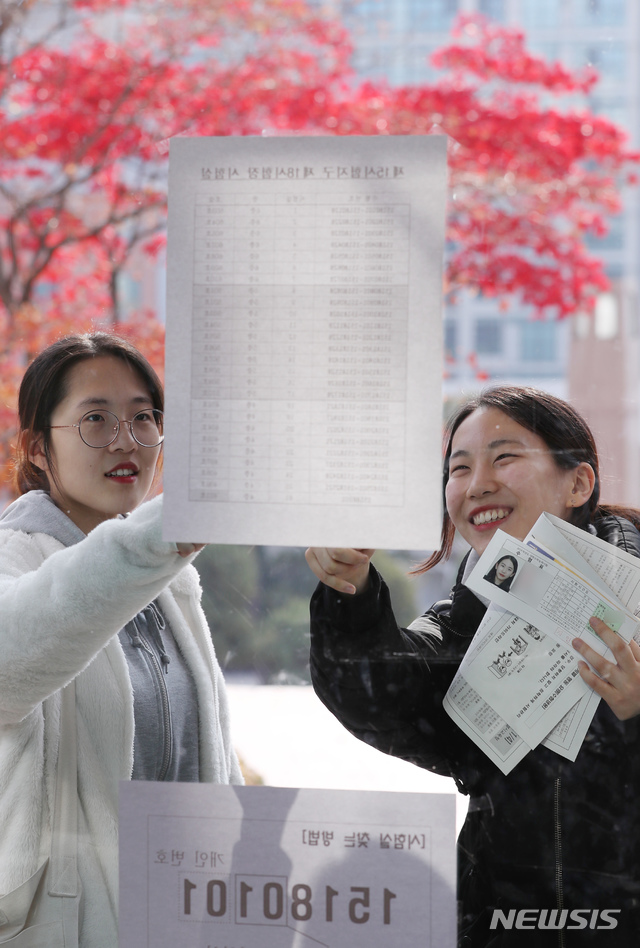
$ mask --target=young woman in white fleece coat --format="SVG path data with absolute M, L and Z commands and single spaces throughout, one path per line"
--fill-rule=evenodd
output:
M 165 542 L 161 537 L 161 497 L 142 504 L 153 483 L 162 442 L 162 388 L 152 368 L 131 345 L 108 334 L 97 333 L 60 340 L 42 353 L 27 370 L 20 392 L 20 425 L 16 478 L 21 495 L 0 519 L 0 897 L 26 882 L 49 855 L 60 723 L 60 689 L 75 679 L 78 764 L 78 870 L 82 890 L 79 945 L 83 948 L 113 948 L 117 945 L 118 825 L 118 782 L 125 778 L 237 783 L 243 782 L 229 736 L 228 710 L 223 681 L 201 605 L 199 579 L 190 561 L 198 546 Z M 10 931 L 3 921 L 0 898 L 0 944 Z M 48 918 L 46 896 L 37 917 Z M 21 944 L 21 935 L 14 935 L 6 944 Z

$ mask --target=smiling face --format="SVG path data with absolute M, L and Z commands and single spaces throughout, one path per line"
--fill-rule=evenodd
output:
M 52 470 L 38 444 L 32 447 L 32 461 L 47 472 L 52 499 L 85 534 L 103 521 L 133 510 L 143 501 L 150 489 L 161 447 L 141 447 L 133 438 L 127 425 L 121 424 L 117 439 L 106 448 L 92 448 L 84 443 L 75 427 L 58 428 L 50 431 Z M 51 414 L 50 425 L 74 425 L 92 408 L 109 410 L 122 419 L 130 420 L 141 410 L 154 407 L 150 393 L 141 376 L 124 360 L 111 356 L 100 356 L 76 362 L 69 370 L 65 379 L 66 395 Z
M 498 528 L 518 539 L 523 540 L 541 513 L 547 512 L 568 520 L 573 507 L 584 503 L 584 486 L 582 480 L 589 465 L 583 464 L 573 470 L 563 470 L 557 464 L 542 438 L 522 426 L 498 409 L 482 407 L 476 410 L 460 424 L 452 439 L 449 473 L 445 494 L 448 513 L 457 531 L 478 553 L 482 553 Z

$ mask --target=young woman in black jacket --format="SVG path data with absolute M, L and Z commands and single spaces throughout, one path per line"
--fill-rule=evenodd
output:
M 506 777 L 456 725 L 442 708 L 443 698 L 486 608 L 462 582 L 498 528 L 522 540 L 542 512 L 552 513 L 640 557 L 640 511 L 600 505 L 598 458 L 594 440 L 584 420 L 566 402 L 532 388 L 502 387 L 484 392 L 459 410 L 447 426 L 444 468 L 445 508 L 441 547 L 421 567 L 426 571 L 450 554 L 455 530 L 471 545 L 449 599 L 435 604 L 407 630 L 397 628 L 387 588 L 369 561 L 373 550 L 309 549 L 307 562 L 321 581 L 312 600 L 311 672 L 318 696 L 353 734 L 379 749 L 451 778 L 470 799 L 469 812 L 458 842 L 459 948 L 595 945 L 635 948 L 640 930 L 640 650 L 633 641 L 629 646 L 596 618 L 592 627 L 612 649 L 614 661 L 608 661 L 577 638 L 573 646 L 598 674 L 579 662 L 581 677 L 603 698 L 575 763 L 539 745 Z M 545 929 L 518 930 L 490 926 L 495 910 L 547 909 Z M 604 909 L 617 910 L 609 915 L 595 912 Z

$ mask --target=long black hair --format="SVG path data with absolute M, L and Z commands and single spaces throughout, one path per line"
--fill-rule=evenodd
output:
M 569 519 L 571 523 L 581 528 L 602 517 L 613 515 L 625 517 L 640 529 L 640 509 L 600 504 L 600 478 L 598 453 L 593 435 L 584 418 L 566 401 L 534 387 L 499 386 L 485 390 L 462 405 L 447 422 L 444 435 L 443 494 L 443 519 L 440 548 L 412 572 L 418 573 L 426 571 L 450 556 L 455 533 L 455 529 L 447 511 L 445 493 L 449 475 L 449 466 L 453 436 L 463 421 L 480 408 L 495 408 L 541 438 L 549 450 L 557 466 L 563 470 L 573 470 L 584 462 L 590 464 L 595 474 L 594 489 L 588 501 L 580 507 L 573 508 Z

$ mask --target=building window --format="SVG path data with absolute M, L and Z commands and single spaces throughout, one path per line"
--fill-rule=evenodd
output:
M 431 66 L 430 58 L 436 46 L 415 46 L 405 47 L 402 58 L 403 72 L 402 78 L 403 82 L 419 84 L 418 83 L 437 80 L 440 74 Z
M 562 13 L 562 3 L 557 0 L 523 0 L 522 7 L 522 23 L 525 28 L 530 29 L 554 27 L 559 26 Z
M 396 51 L 390 46 L 382 45 L 374 47 L 369 46 L 357 48 L 354 53 L 352 61 L 355 69 L 361 76 L 373 77 L 386 76 L 391 70 Z
M 615 95 L 607 96 L 591 95 L 588 100 L 588 107 L 597 115 L 601 115 L 614 122 L 628 127 L 630 120 L 630 111 L 626 98 L 621 95 Z
M 608 232 L 601 236 L 591 233 L 587 234 L 585 238 L 585 244 L 596 253 L 603 250 L 621 250 L 624 246 L 624 239 L 625 235 L 624 226 L 624 219 L 622 215 L 619 215 L 606 218 L 606 223 L 608 227 Z
M 548 362 L 555 361 L 557 356 L 557 325 L 554 321 L 538 320 L 524 321 L 520 327 L 520 358 L 526 362 Z
M 358 0 L 354 3 L 342 3 L 342 13 L 345 23 L 355 36 L 361 36 L 365 35 L 378 37 L 392 29 L 395 20 L 393 0 Z
M 475 350 L 478 355 L 501 355 L 503 347 L 503 325 L 500 319 L 492 318 L 481 318 L 476 321 L 475 328 Z
M 492 20 L 500 22 L 504 22 L 506 18 L 505 0 L 478 0 L 478 11 Z
M 542 40 L 537 40 L 533 39 L 527 44 L 532 53 L 542 57 L 550 62 L 557 62 L 562 59 L 561 52 L 561 45 L 557 42 Z
M 610 41 L 594 44 L 590 44 L 584 49 L 583 62 L 597 69 L 604 80 L 624 81 L 626 73 L 626 51 L 624 43 L 620 41 Z
M 361 0 L 351 9 L 349 4 L 345 13 L 353 12 L 357 19 L 371 17 L 391 19 L 393 14 L 393 3 L 388 0 Z
M 580 0 L 578 7 L 578 18 L 581 25 L 590 26 L 625 26 L 625 0 Z
M 408 0 L 407 7 L 407 25 L 410 30 L 433 31 L 449 31 L 455 17 L 459 11 L 459 0 Z

